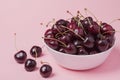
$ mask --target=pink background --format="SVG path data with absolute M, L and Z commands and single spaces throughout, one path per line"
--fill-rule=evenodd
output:
M 120 80 L 120 48 L 119 50 L 120 44 L 119 40 L 120 38 L 120 33 L 116 33 L 116 45 L 108 59 L 107 59 L 103 65 L 95 69 L 86 71 L 73 71 L 65 69 L 57 65 L 56 63 L 49 53 L 46 49 L 47 48 L 43 48 L 43 56 L 38 59 L 37 58 L 38 65 L 36 66 L 40 67 L 41 66 L 40 61 L 41 60 L 49 62 L 53 68 L 53 75 L 49 78 L 45 79 L 40 76 L 39 71 L 40 70 L 37 70 L 33 72 L 26 72 L 24 68 L 24 65 L 18 64 L 15 61 L 13 55 L 17 52 L 14 45 L 14 33 L 17 33 L 17 46 L 19 50 L 23 49 L 24 50 L 28 53 L 28 58 L 33 58 L 29 55 L 29 51 L 32 46 L 35 45 L 43 46 L 42 40 L 41 37 L 46 29 L 45 26 L 40 26 L 40 22 L 46 23 L 53 19 L 54 18 L 58 19 L 60 18 L 64 18 L 66 19 L 72 16 L 66 13 L 66 9 L 70 11 L 74 14 L 76 14 L 76 11 L 79 10 L 84 14 L 84 8 L 87 8 L 93 12 L 98 18 L 98 19 L 109 23 L 111 21 L 114 19 L 120 18 L 120 0 L 70 0 L 20 0 L 0 0 L 0 50 L 0 80 Z M 116 22 L 111 25 L 117 30 L 120 30 L 120 22 Z

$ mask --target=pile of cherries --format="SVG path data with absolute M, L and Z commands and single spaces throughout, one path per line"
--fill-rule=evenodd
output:
M 104 22 L 100 22 L 93 20 L 93 18 L 89 16 L 86 17 L 79 15 L 75 16 L 74 16 L 69 20 L 67 20 L 61 19 L 57 21 L 53 24 L 51 28 L 47 29 L 44 35 L 44 40 L 47 45 L 51 48 L 60 52 L 67 53 L 65 54 L 80 55 L 89 55 L 99 53 L 107 50 L 112 47 L 115 41 L 115 36 L 114 38 L 115 30 L 110 24 Z
M 23 50 L 18 51 L 14 56 L 15 60 L 19 63 L 21 64 L 25 63 L 24 66 L 26 71 L 30 72 L 35 70 L 37 65 L 36 58 L 40 57 L 42 53 L 42 51 L 41 47 L 37 46 L 33 46 L 30 51 L 31 56 L 35 58 L 35 60 L 33 59 L 28 58 L 27 60 L 27 53 Z M 42 62 L 42 63 L 43 65 L 39 68 L 41 69 L 39 70 L 42 77 L 46 78 L 50 76 L 52 72 L 52 68 L 49 64 L 43 64 L 43 63 L 44 63 L 46 62 Z

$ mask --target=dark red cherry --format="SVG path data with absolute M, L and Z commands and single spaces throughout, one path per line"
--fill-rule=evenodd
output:
M 65 53 L 70 54 L 76 54 L 77 50 L 76 46 L 74 44 L 70 43 L 64 48 Z
M 80 21 L 85 29 L 87 29 L 90 25 L 91 23 L 92 25 L 93 21 L 92 17 L 86 17 L 84 20 L 80 20 Z
M 107 40 L 109 44 L 109 48 L 113 46 L 115 42 L 115 37 L 114 36 L 106 35 L 105 36 L 105 37 Z
M 52 34 L 48 34 L 44 36 L 47 38 L 54 38 L 54 35 Z
M 114 28 L 110 25 L 106 23 L 102 23 L 101 26 L 101 32 L 104 34 L 108 34 L 112 36 L 115 34 L 115 29 L 112 29 Z
M 69 36 L 66 34 L 62 36 L 58 38 L 58 39 L 64 43 L 68 43 L 72 41 L 71 40 L 70 36 Z
M 84 49 L 86 48 L 80 47 L 79 47 L 77 51 L 77 55 L 88 55 L 88 52 Z
M 56 24 L 57 26 L 64 25 L 62 26 L 67 26 L 69 23 L 70 22 L 63 19 L 61 19 L 57 21 Z
M 100 26 L 95 22 L 93 22 L 92 25 L 91 25 L 88 27 L 88 31 L 93 34 L 99 34 L 100 32 Z
M 54 36 L 52 29 L 49 29 L 45 32 L 44 36 L 48 38 L 53 38 Z
M 48 29 L 45 33 L 44 35 L 47 36 L 45 35 L 49 35 L 53 34 L 52 29 Z
M 84 46 L 88 48 L 93 48 L 94 47 L 94 43 L 95 41 L 92 35 L 89 35 L 85 36 L 83 43 Z
M 61 48 L 57 51 L 65 53 L 64 48 Z
M 62 25 L 53 25 L 52 30 L 54 35 L 58 33 L 66 31 L 66 28 L 63 28 L 67 26 L 62 27 L 64 26 Z
M 99 51 L 101 52 L 105 51 L 109 48 L 109 44 L 107 40 L 105 39 L 99 39 L 101 40 L 96 40 L 96 45 Z
M 40 69 L 40 73 L 42 77 L 47 78 L 51 75 L 52 71 L 52 67 L 50 65 L 46 64 L 45 64 L 43 65 L 42 65 Z
M 76 24 L 74 25 L 78 26 L 78 23 L 80 19 L 79 17 L 72 17 L 71 19 L 71 23 Z
M 37 46 L 33 46 L 30 51 L 30 53 L 33 57 L 37 58 L 35 57 L 40 57 L 41 53 L 42 55 L 42 51 L 41 47 Z
M 45 39 L 46 44 L 51 48 L 55 50 L 57 50 L 59 48 L 59 44 L 58 41 L 49 39 Z
M 90 53 L 90 55 L 99 53 L 95 50 L 92 51 L 90 51 L 89 55 Z
M 84 32 L 82 28 L 81 27 L 77 27 L 74 29 L 74 33 L 77 35 L 84 36 Z
M 53 25 L 52 27 L 52 31 L 54 35 L 58 33 L 59 31 L 59 30 L 56 25 Z
M 25 70 L 29 72 L 34 71 L 36 69 L 36 65 L 37 65 L 36 61 L 32 59 L 27 59 L 25 62 Z
M 15 60 L 19 63 L 24 63 L 27 57 L 27 55 L 25 51 L 21 50 L 14 55 Z
M 70 23 L 68 26 L 69 29 L 74 30 L 76 28 L 76 24 L 74 23 Z
M 83 41 L 81 40 L 75 39 L 73 42 L 73 44 L 77 47 L 79 47 L 83 45 Z
M 93 18 L 89 16 L 84 19 L 86 21 L 90 21 L 92 23 L 93 22 Z

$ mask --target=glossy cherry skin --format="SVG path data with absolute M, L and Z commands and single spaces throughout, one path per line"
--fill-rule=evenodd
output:
M 65 53 L 70 54 L 76 54 L 77 50 L 76 46 L 74 44 L 70 43 L 64 48 Z
M 52 31 L 54 35 L 60 32 L 59 31 L 59 30 L 56 25 L 53 25 L 52 27 Z
M 80 27 L 76 27 L 74 30 L 74 32 L 75 34 L 80 36 L 84 36 L 84 33 L 82 28 Z
M 106 38 L 109 44 L 109 48 L 113 46 L 115 42 L 115 37 L 114 36 L 106 35 L 105 36 L 105 40 Z
M 95 41 L 92 35 L 89 35 L 85 36 L 83 43 L 84 46 L 88 48 L 93 48 L 94 47 L 94 43 Z
M 100 32 L 100 26 L 95 22 L 93 22 L 92 25 L 91 25 L 88 27 L 88 31 L 93 34 L 99 34 Z
M 52 29 L 47 29 L 49 30 L 46 30 L 45 35 L 44 33 L 45 36 L 53 34 Z
M 43 65 L 42 65 L 40 69 L 40 73 L 42 77 L 47 78 L 51 75 L 52 71 L 52 67 L 50 65 L 46 64 L 45 64 Z
M 56 24 L 57 26 L 64 25 L 62 26 L 67 26 L 69 23 L 70 22 L 63 19 L 61 19 L 57 21 Z
M 25 51 L 21 50 L 14 55 L 15 60 L 19 63 L 24 63 L 27 57 L 27 55 Z
M 104 32 L 106 34 L 110 34 L 108 35 L 114 36 L 115 32 L 115 28 L 114 30 L 113 27 L 110 25 L 106 23 L 102 23 L 101 26 L 101 31 L 104 35 Z
M 91 51 L 90 52 L 89 54 L 91 55 L 99 53 L 95 50 Z
M 63 28 L 67 26 L 59 25 L 53 25 L 52 30 L 52 31 L 54 35 L 58 33 L 66 31 L 66 28 Z
M 66 34 L 67 35 L 64 35 L 58 38 L 58 39 L 64 43 L 68 43 L 72 41 L 71 40 L 70 36 Z
M 84 49 L 86 48 L 80 47 L 79 47 L 77 51 L 77 55 L 88 55 L 88 52 Z
M 73 44 L 77 47 L 79 47 L 83 45 L 83 41 L 81 40 L 75 39 L 73 42 Z
M 101 40 L 96 40 L 96 45 L 99 51 L 101 52 L 105 51 L 109 48 L 109 44 L 107 40 L 105 39 L 99 39 Z
M 90 26 L 90 22 L 92 25 L 93 21 L 92 17 L 87 17 L 83 20 L 80 20 L 80 21 L 85 29 L 88 30 L 86 29 Z
M 25 62 L 25 70 L 29 72 L 34 71 L 36 69 L 36 65 L 37 65 L 36 61 L 32 59 L 27 59 Z
M 34 58 L 39 57 L 40 57 L 40 56 L 42 53 L 42 51 L 41 47 L 37 46 L 33 46 L 30 51 L 31 56 L 36 57 Z
M 64 48 L 61 48 L 57 51 L 65 53 Z
M 44 39 L 47 45 L 51 48 L 55 50 L 57 50 L 59 48 L 59 44 L 58 41 L 49 39 Z

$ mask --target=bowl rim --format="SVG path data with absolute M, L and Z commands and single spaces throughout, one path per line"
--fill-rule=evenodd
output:
M 115 41 L 114 43 L 112 47 L 111 47 L 107 50 L 103 52 L 95 53 L 97 54 L 85 55 L 74 55 L 61 52 L 58 51 L 51 48 L 47 45 L 45 41 L 44 42 L 45 46 L 54 52 L 57 53 L 61 55 L 69 56 L 78 57 L 82 57 L 95 56 L 99 55 L 104 54 L 109 51 L 113 49 L 115 45 Z M 53 52 L 53 54 L 54 54 L 54 53 Z

